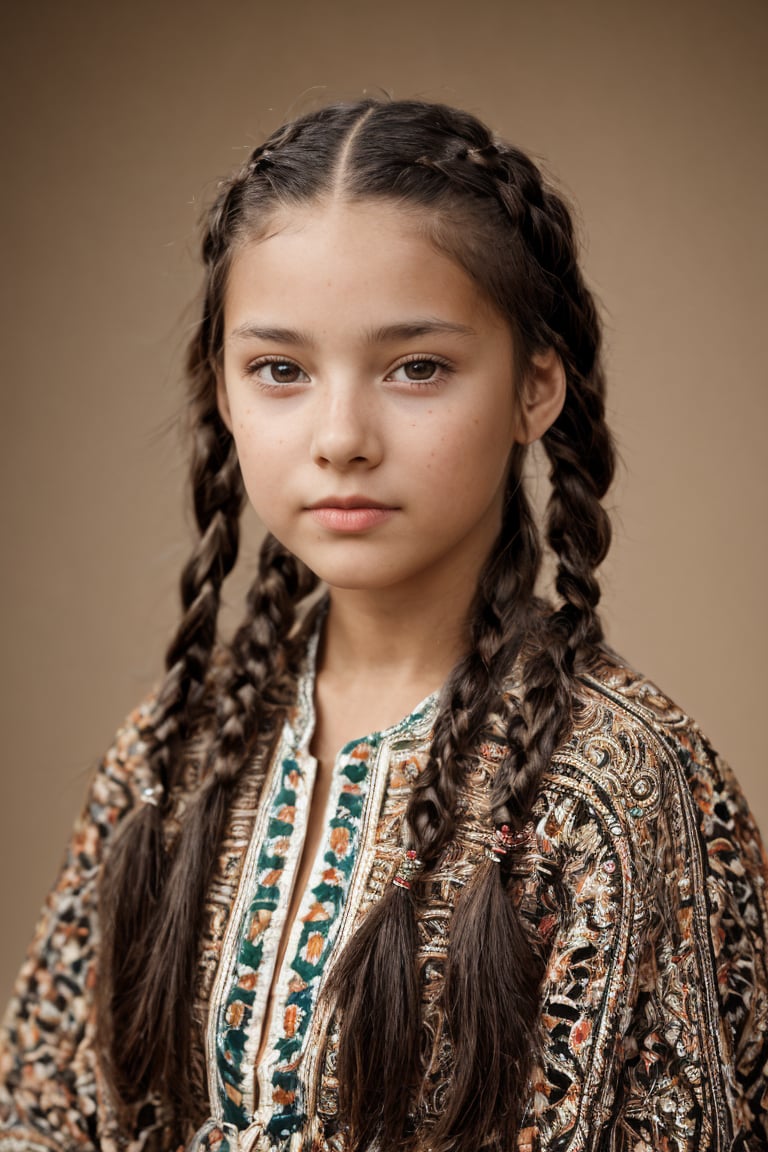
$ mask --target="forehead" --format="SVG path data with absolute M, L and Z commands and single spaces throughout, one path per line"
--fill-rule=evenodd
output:
M 485 327 L 507 326 L 504 320 L 463 266 L 433 245 L 423 214 L 387 201 L 333 201 L 283 208 L 273 215 L 260 235 L 244 241 L 235 251 L 229 272 L 225 301 L 225 327 L 241 322 L 248 310 L 294 314 L 302 322 L 337 325 L 344 317 L 371 325 L 397 314 L 432 314 L 453 322 Z

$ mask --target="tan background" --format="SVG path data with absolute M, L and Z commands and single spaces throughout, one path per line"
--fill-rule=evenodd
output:
M 3 618 L 0 998 L 4 998 L 84 792 L 86 773 L 122 718 L 156 677 L 174 615 L 176 578 L 189 540 L 180 504 L 185 472 L 175 429 L 181 358 L 197 284 L 196 224 L 218 178 L 277 122 L 316 101 L 379 89 L 464 104 L 544 160 L 579 205 L 588 275 L 605 306 L 613 420 L 620 440 L 624 467 L 614 493 L 616 544 L 605 575 L 607 621 L 612 642 L 688 707 L 737 767 L 763 827 L 768 829 L 768 788 L 764 776 L 767 411 L 764 354 L 768 302 L 767 9 L 766 1 L 474 0 L 213 2 L 11 0 L 2 6 L 0 74 L 4 88 L 2 214 L 2 562 L 0 596 Z

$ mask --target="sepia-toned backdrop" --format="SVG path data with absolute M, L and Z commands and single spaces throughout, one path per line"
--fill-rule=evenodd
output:
M 156 679 L 175 616 L 177 575 L 189 544 L 183 443 L 177 427 L 183 352 L 199 280 L 196 250 L 200 215 L 222 175 L 283 118 L 328 100 L 381 92 L 464 104 L 539 158 L 577 206 L 588 277 L 604 305 L 611 413 L 621 446 L 622 470 L 612 496 L 616 545 L 604 571 L 605 613 L 610 641 L 690 710 L 737 769 L 763 828 L 768 831 L 768 793 L 764 765 L 768 408 L 765 364 L 768 152 L 768 8 L 764 0 L 404 0 L 215 0 L 30 0 L 3 5 L 0 21 L 2 169 L 1 445 L 2 778 L 0 998 L 4 1001 L 84 793 L 89 772 L 119 722 Z M 227 595 L 236 616 L 242 576 Z

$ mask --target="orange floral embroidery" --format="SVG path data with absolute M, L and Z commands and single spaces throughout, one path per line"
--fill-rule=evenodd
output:
M 286 1090 L 280 1087 L 275 1087 L 273 1091 L 272 1097 L 274 1104 L 287 1105 L 292 1104 L 295 1099 L 295 1092 Z
M 292 1038 L 295 1034 L 298 1015 L 298 1007 L 294 1004 L 289 1004 L 286 1008 L 284 1014 L 283 1023 L 285 1035 Z
M 268 910 L 260 909 L 255 912 L 252 918 L 248 933 L 248 938 L 251 942 L 264 932 L 271 921 L 272 916 L 272 912 Z
M 227 1023 L 232 1026 L 237 1027 L 242 1023 L 245 1010 L 245 1005 L 240 1001 L 234 1001 L 227 1007 L 226 1016 Z
M 349 848 L 349 830 L 344 827 L 335 827 L 331 830 L 330 839 L 330 847 L 337 856 L 344 856 L 347 852 Z
M 318 932 L 314 932 L 308 937 L 305 950 L 306 960 L 312 964 L 316 964 L 322 953 L 324 942 L 324 935 Z
M 225 1084 L 225 1090 L 228 1097 L 235 1105 L 240 1106 L 242 1102 L 242 1093 L 227 1081 Z
M 324 906 L 319 901 L 314 901 L 307 915 L 302 919 L 306 923 L 321 921 L 326 921 L 331 918 Z

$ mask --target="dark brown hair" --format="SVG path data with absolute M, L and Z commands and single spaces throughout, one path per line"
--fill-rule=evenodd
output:
M 289 699 L 301 642 L 295 635 L 297 618 L 318 580 L 271 536 L 266 539 L 244 619 L 220 672 L 213 706 L 207 691 L 222 583 L 236 561 L 243 488 L 232 439 L 216 408 L 216 373 L 222 349 L 222 315 L 229 263 L 239 244 L 263 231 L 278 208 L 329 198 L 393 201 L 414 212 L 431 241 L 465 269 L 510 323 L 516 351 L 517 388 L 522 388 L 533 355 L 553 348 L 564 364 L 568 389 L 562 413 L 543 437 L 552 486 L 544 531 L 556 558 L 557 606 L 544 605 L 535 595 L 541 548 L 539 532 L 522 483 L 524 448 L 513 450 L 501 533 L 481 573 L 468 624 L 470 643 L 444 688 L 427 765 L 414 787 L 405 822 L 405 846 L 415 849 L 426 868 L 410 891 L 393 885 L 368 915 L 333 970 L 328 986 L 340 1020 L 340 1109 L 351 1149 L 417 1144 L 409 1118 L 420 1084 L 419 994 L 413 904 L 454 834 L 458 792 L 491 712 L 503 717 L 508 750 L 493 783 L 491 820 L 520 830 L 528 818 L 538 783 L 571 721 L 575 675 L 601 642 L 595 570 L 607 552 L 611 529 L 600 501 L 612 480 L 614 456 L 604 416 L 599 320 L 578 266 L 572 220 L 565 205 L 527 155 L 501 142 L 471 114 L 420 101 L 364 102 L 322 108 L 276 131 L 221 190 L 209 216 L 203 246 L 206 274 L 203 314 L 188 359 L 194 444 L 192 479 L 199 539 L 182 576 L 182 621 L 167 653 L 167 674 L 147 733 L 148 764 L 160 788 L 160 804 L 138 806 L 115 836 L 102 885 L 104 932 L 100 1033 L 116 1090 L 126 1103 L 157 1091 L 180 1117 L 192 1114 L 185 1074 L 193 1030 L 188 991 L 194 985 L 203 906 L 233 790 L 258 738 L 268 739 Z M 542 963 L 524 930 L 509 892 L 505 870 L 488 861 L 458 902 L 450 934 L 444 1001 L 455 1055 L 450 1094 L 427 1139 L 432 1150 L 510 1148 L 525 1104 Z M 173 846 L 167 847 L 162 830 L 184 767 L 186 746 L 206 710 L 214 706 L 216 737 Z M 521 688 L 509 692 L 511 667 L 522 662 Z

